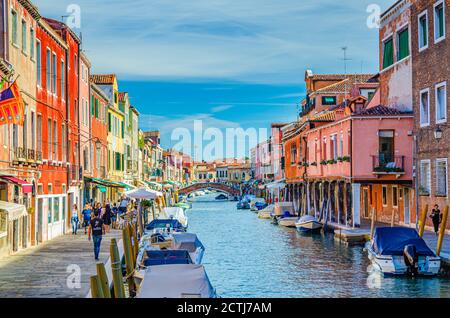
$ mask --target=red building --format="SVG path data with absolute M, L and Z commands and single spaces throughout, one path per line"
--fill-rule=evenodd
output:
M 68 172 L 68 204 L 69 210 L 68 217 L 70 217 L 73 204 L 81 205 L 81 197 L 80 188 L 82 184 L 82 170 L 80 166 L 80 153 L 79 102 L 79 84 L 80 46 L 81 42 L 79 38 L 68 26 L 61 22 L 51 19 L 45 18 L 45 20 L 64 40 L 67 46 L 67 51 L 66 55 L 67 63 L 66 67 L 67 71 L 67 92 L 66 100 L 68 135 L 67 144 Z
M 67 187 L 68 183 L 67 172 L 67 127 L 66 120 L 67 116 L 66 101 L 67 97 L 66 88 L 66 58 L 67 46 L 63 39 L 47 24 L 45 20 L 41 18 L 36 31 L 36 41 L 37 84 L 36 88 L 37 110 L 37 151 L 42 153 L 43 161 L 40 171 L 40 176 L 37 187 L 35 222 L 36 226 L 36 238 L 37 244 L 65 233 L 70 227 L 70 219 L 67 214 Z

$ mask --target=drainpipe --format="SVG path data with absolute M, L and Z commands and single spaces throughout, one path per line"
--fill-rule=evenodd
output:
M 3 41 L 2 47 L 3 45 L 3 59 L 8 62 L 9 58 L 9 53 L 8 51 L 9 45 L 8 41 L 9 37 L 8 38 L 9 32 L 8 28 L 9 14 L 8 16 L 9 11 L 7 8 L 7 0 L 2 0 L 2 8 L 3 24 L 2 43 Z
M 419 227 L 419 181 L 417 172 L 418 170 L 418 142 L 417 135 L 413 135 L 413 163 L 414 167 L 413 169 L 413 173 L 415 188 L 415 204 L 416 224 L 416 229 L 420 228 Z

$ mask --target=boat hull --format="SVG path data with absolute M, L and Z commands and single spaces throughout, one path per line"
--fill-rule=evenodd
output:
M 408 269 L 404 261 L 404 256 L 377 255 L 372 248 L 372 242 L 368 242 L 366 245 L 366 249 L 368 252 L 368 257 L 371 262 L 374 269 L 379 272 L 386 276 L 404 276 L 408 274 Z M 441 261 L 439 257 L 423 256 L 419 256 L 418 261 L 418 275 L 423 276 L 434 276 L 438 274 L 440 270 L 441 266 Z
M 258 213 L 258 218 L 261 219 L 271 219 L 271 212 L 266 212 L 262 211 Z
M 287 218 L 282 218 L 278 220 L 278 225 L 285 227 L 294 228 L 296 227 L 296 223 L 298 220 L 298 218 L 296 217 L 285 217 Z
M 297 223 L 296 226 L 297 230 L 302 233 L 320 233 L 324 225 L 319 222 L 315 221 L 309 221 L 307 222 Z

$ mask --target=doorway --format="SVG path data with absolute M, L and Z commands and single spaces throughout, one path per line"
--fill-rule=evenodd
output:
M 364 218 L 369 218 L 369 199 L 368 190 L 369 189 L 365 188 L 363 190 L 363 200 Z
M 38 199 L 37 219 L 37 235 L 36 239 L 38 243 L 38 244 L 43 242 L 43 199 Z
M 410 193 L 409 189 L 405 188 L 404 189 L 404 223 L 407 225 L 411 224 L 410 223 Z

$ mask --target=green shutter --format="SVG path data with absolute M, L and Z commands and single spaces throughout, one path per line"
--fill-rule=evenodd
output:
M 410 30 L 406 29 L 405 30 L 399 33 L 398 37 L 399 49 L 398 56 L 398 60 L 401 60 L 409 56 L 409 31 Z
M 439 37 L 442 37 L 444 34 L 444 15 L 443 5 L 441 5 L 438 10 L 440 11 L 438 12 L 439 18 Z
M 98 120 L 99 116 L 99 100 L 97 99 L 95 99 L 95 116 Z
M 95 113 L 94 106 L 94 99 L 95 101 L 94 95 L 91 95 L 91 114 L 93 117 Z
M 122 138 L 124 138 L 125 131 L 124 130 L 124 121 L 121 121 L 122 133 Z
M 384 43 L 383 62 L 383 68 L 386 68 L 392 65 L 393 63 L 393 40 L 391 39 Z
M 111 113 L 108 113 L 108 129 L 110 133 L 112 131 L 111 127 L 112 129 L 112 124 L 111 126 L 112 122 L 111 124 L 112 118 Z

